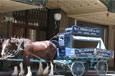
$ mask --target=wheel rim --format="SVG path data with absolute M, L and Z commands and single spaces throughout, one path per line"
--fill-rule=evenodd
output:
M 84 72 L 85 68 L 83 63 L 81 62 L 74 62 L 71 67 L 72 74 L 75 76 L 82 76 Z
M 98 62 L 96 68 L 97 74 L 101 76 L 105 75 L 106 73 L 107 75 L 108 69 L 108 65 L 106 61 L 102 60 Z

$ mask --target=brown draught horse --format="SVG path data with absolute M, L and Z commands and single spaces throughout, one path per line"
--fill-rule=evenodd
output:
M 35 42 L 31 42 L 25 46 L 22 54 L 25 64 L 26 62 L 27 68 L 28 74 L 27 72 L 26 76 L 32 76 L 32 74 L 30 66 L 30 58 L 36 58 L 41 60 L 42 59 L 46 61 L 48 63 L 50 63 L 51 67 L 51 73 L 50 71 L 49 76 L 53 76 L 53 66 L 52 62 L 53 64 L 53 60 L 55 57 L 57 52 L 57 48 L 56 47 L 52 42 L 48 41 L 39 41 Z M 11 53 L 14 53 L 15 55 L 14 50 L 13 49 L 9 49 L 10 54 Z M 48 67 L 47 66 L 43 73 L 46 74 L 46 70 L 50 69 L 49 68 L 49 64 Z M 20 48 L 21 48 L 25 45 L 23 43 L 23 46 L 22 44 Z M 16 53 L 17 51 L 15 48 L 17 48 L 17 47 L 14 47 L 14 48 Z M 9 41 L 10 45 L 13 44 L 10 40 L 10 43 Z M 5 54 L 5 51 L 3 56 L 5 56 L 6 52 Z M 16 44 L 15 42 L 15 46 L 16 46 Z M 17 55 L 18 55 L 20 54 L 15 54 Z M 13 39 L 9 39 L 11 40 Z M 20 43 L 20 40 L 19 41 Z
M 32 76 L 31 69 L 29 63 L 30 65 L 30 60 L 29 62 L 30 58 L 33 58 L 41 59 L 45 60 L 48 64 L 50 61 L 51 68 L 51 72 L 48 74 L 51 76 L 53 76 L 53 64 L 52 63 L 54 58 L 55 58 L 57 50 L 56 46 L 51 42 L 49 41 L 39 41 L 35 42 L 32 42 L 28 45 L 26 45 L 28 46 L 24 48 L 25 54 L 25 56 L 24 61 L 25 59 L 27 64 L 28 74 L 25 76 Z M 47 67 L 46 69 L 48 69 Z
M 4 57 L 7 58 L 10 57 L 8 58 L 13 58 L 9 56 L 9 55 L 13 54 L 11 55 L 16 54 L 15 51 L 15 49 L 16 51 L 18 47 L 20 43 L 20 42 L 22 39 L 16 38 L 9 38 L 11 39 L 6 39 L 2 44 L 2 51 L 1 54 L 3 59 Z M 24 71 L 23 64 L 22 62 L 10 62 L 12 66 L 13 65 L 14 66 L 14 70 L 12 74 L 14 76 L 20 75 L 20 76 L 24 75 Z M 27 47 L 25 46 L 31 42 L 31 40 L 23 38 L 23 40 L 23 44 L 24 42 L 23 47 Z M 15 56 L 12 57 L 16 59 L 18 58 L 22 58 L 23 54 L 23 51 L 17 52 L 20 53 Z M 18 75 L 18 72 L 18 64 L 20 67 L 20 71 Z M 20 48 L 20 50 L 21 50 L 21 49 Z M 23 49 L 22 48 L 22 50 L 23 50 Z M 8 56 L 9 57 L 7 57 L 7 56 Z

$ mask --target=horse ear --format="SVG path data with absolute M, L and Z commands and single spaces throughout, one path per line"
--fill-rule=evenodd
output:
M 24 40 L 21 45 L 23 48 L 24 50 Z

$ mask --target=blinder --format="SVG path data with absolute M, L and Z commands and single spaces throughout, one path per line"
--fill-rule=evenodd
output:
M 6 50 L 4 55 L 3 58 L 14 57 L 20 54 L 24 49 L 24 40 L 22 39 L 17 39 L 17 41 L 15 40 L 13 40 L 17 42 L 11 42 L 11 39 L 10 39 L 6 48 L 4 49 Z

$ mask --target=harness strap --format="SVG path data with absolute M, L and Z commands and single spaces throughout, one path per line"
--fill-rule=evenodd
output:
M 20 41 L 19 39 L 19 44 L 17 49 L 15 53 L 14 54 L 16 55 L 25 49 L 21 48 L 21 46 L 24 41 L 22 38 Z
M 36 55 L 30 52 L 27 53 L 30 54 L 38 59 L 43 60 L 45 60 Z

